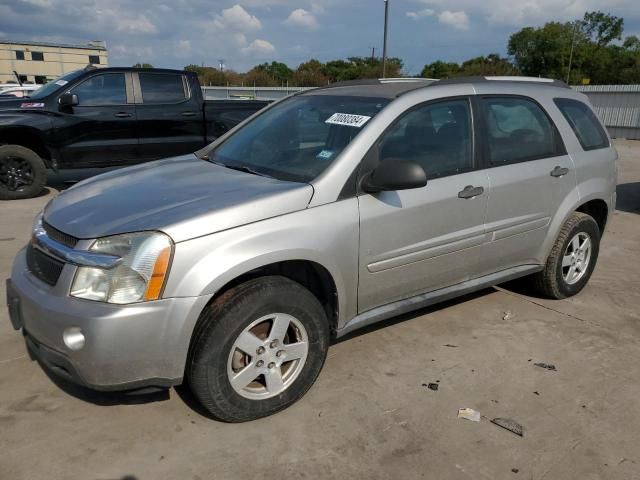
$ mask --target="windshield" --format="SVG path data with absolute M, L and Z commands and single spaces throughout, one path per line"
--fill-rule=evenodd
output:
M 302 95 L 288 99 L 261 114 L 208 154 L 208 160 L 230 167 L 285 180 L 308 183 L 322 173 L 361 130 L 370 118 L 374 116 L 388 103 L 390 99 L 348 96 L 314 95 Z
M 74 80 L 81 75 L 85 71 L 81 70 L 76 70 L 59 77 L 52 81 L 44 85 L 34 92 L 28 96 L 32 99 L 41 99 L 49 95 L 57 90 L 62 88 L 68 83 Z

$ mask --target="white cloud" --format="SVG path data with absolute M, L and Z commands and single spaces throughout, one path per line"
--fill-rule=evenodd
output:
M 177 42 L 177 49 L 180 54 L 188 54 L 191 52 L 192 48 L 191 41 L 187 39 L 182 39 Z
M 435 10 L 428 8 L 417 11 L 410 11 L 406 12 L 406 16 L 413 19 L 420 19 L 425 17 L 432 16 L 435 14 Z
M 310 12 L 301 8 L 299 8 L 292 11 L 289 16 L 284 23 L 290 25 L 314 29 L 318 28 L 318 23 L 314 15 Z
M 227 29 L 247 32 L 262 29 L 262 22 L 255 16 L 250 14 L 240 5 L 237 4 L 232 7 L 222 10 L 222 14 L 216 14 L 214 18 L 214 26 L 220 29 Z
M 117 32 L 132 34 L 150 34 L 157 33 L 157 29 L 154 23 L 152 23 L 144 14 L 129 18 L 125 17 L 122 17 L 114 24 Z
M 463 11 L 458 11 L 454 12 L 449 10 L 444 10 L 438 15 L 438 19 L 440 23 L 447 25 L 460 30 L 468 30 L 470 25 L 469 24 L 469 18 L 467 14 Z
M 266 40 L 260 39 L 256 39 L 247 46 L 241 49 L 244 54 L 251 55 L 255 57 L 263 57 L 271 55 L 276 51 L 275 47 L 271 43 Z

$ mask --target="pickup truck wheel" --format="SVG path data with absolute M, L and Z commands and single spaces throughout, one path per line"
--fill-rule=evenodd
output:
M 205 408 L 217 419 L 229 422 L 243 422 L 270 415 L 287 407 L 302 397 L 314 383 L 324 363 L 328 349 L 330 332 L 325 312 L 316 297 L 299 284 L 284 277 L 270 276 L 250 280 L 227 291 L 204 310 L 194 334 L 187 371 L 187 377 L 191 390 Z
M 0 200 L 6 200 L 30 198 L 39 194 L 42 190 L 46 182 L 46 168 L 42 159 L 33 151 L 25 147 L 14 145 L 5 145 L 0 147 Z
M 581 291 L 588 281 L 595 267 L 599 251 L 600 231 L 597 223 L 591 216 L 575 211 L 564 224 L 548 258 L 544 269 L 533 277 L 535 287 L 540 293 L 549 298 L 562 299 L 575 295 Z

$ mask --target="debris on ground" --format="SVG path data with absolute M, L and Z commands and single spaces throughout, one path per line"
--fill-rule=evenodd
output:
M 446 344 L 442 346 L 452 348 L 456 348 L 459 346 L 451 344 L 450 344 Z
M 491 420 L 491 424 L 492 423 L 512 432 L 513 433 L 521 437 L 525 436 L 524 435 L 524 430 L 523 426 L 511 419 L 501 418 L 495 418 Z
M 461 418 L 469 420 L 476 422 L 479 422 L 481 417 L 480 412 L 474 410 L 470 408 L 459 408 L 457 418 Z
M 533 393 L 538 396 L 541 394 L 537 391 L 534 391 Z
M 535 366 L 552 371 L 557 371 L 556 366 L 552 364 L 548 364 L 541 362 L 539 363 L 534 363 L 534 367 Z
M 519 471 L 520 470 L 516 468 L 512 468 L 511 470 L 512 472 L 517 474 Z
M 439 387 L 439 384 L 437 383 L 423 383 L 422 386 L 434 391 L 437 391 Z
M 510 320 L 513 316 L 511 311 L 505 311 L 503 314 L 503 320 L 508 321 L 506 320 Z

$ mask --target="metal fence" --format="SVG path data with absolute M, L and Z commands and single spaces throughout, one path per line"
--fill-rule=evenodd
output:
M 296 92 L 308 89 L 304 87 L 231 87 L 207 86 L 202 88 L 204 97 L 207 100 L 241 99 L 276 100 Z
M 578 86 L 574 88 L 588 96 L 597 113 L 607 128 L 612 138 L 623 138 L 640 140 L 640 85 L 599 85 L 595 86 Z
M 640 140 L 640 85 L 599 85 L 597 86 L 576 86 L 575 89 L 586 94 L 595 108 L 596 112 L 602 120 L 613 138 L 623 138 Z M 308 89 L 303 87 L 216 87 L 212 86 L 202 88 L 205 99 L 210 100 L 233 99 L 248 99 L 277 100 L 295 92 Z

